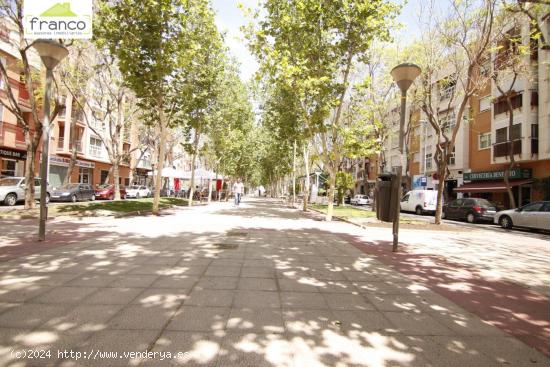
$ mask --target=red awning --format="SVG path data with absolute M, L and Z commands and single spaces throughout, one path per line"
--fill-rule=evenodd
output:
M 490 192 L 502 192 L 506 191 L 506 186 L 504 182 L 475 182 L 463 184 L 461 187 L 454 189 L 455 192 L 477 192 L 481 193 Z M 510 182 L 510 187 L 520 186 L 526 184 L 532 183 L 532 180 L 515 180 Z

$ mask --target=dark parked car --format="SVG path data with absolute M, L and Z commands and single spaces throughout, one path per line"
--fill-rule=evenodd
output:
M 465 220 L 470 223 L 474 223 L 480 221 L 488 221 L 492 222 L 497 210 L 496 205 L 485 199 L 477 198 L 467 198 L 463 199 L 454 200 L 449 203 L 444 205 L 442 214 L 444 218 L 449 219 Z
M 51 201 L 70 201 L 74 202 L 84 200 L 95 200 L 95 192 L 91 185 L 87 184 L 68 184 L 52 191 L 51 196 Z
M 95 191 L 95 198 L 98 199 L 104 199 L 113 200 L 115 197 L 115 185 L 98 185 Z M 119 189 L 121 199 L 125 199 L 126 195 L 126 191 L 124 187 L 121 186 Z

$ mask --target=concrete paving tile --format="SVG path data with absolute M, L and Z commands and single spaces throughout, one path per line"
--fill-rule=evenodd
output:
M 310 278 L 292 279 L 288 279 L 282 278 L 284 279 L 278 279 L 278 283 L 281 291 L 292 292 L 319 292 L 319 287 L 326 283 Z
M 300 309 L 329 309 L 325 299 L 322 294 L 318 293 L 298 292 L 281 292 L 281 297 L 283 308 Z
M 230 331 L 239 331 L 243 332 L 248 331 L 262 333 L 284 333 L 284 327 L 281 310 L 275 309 L 232 309 L 227 324 L 227 329 Z
M 318 290 L 322 293 L 333 293 L 354 294 L 358 294 L 357 290 L 353 283 L 349 281 L 332 281 L 324 281 L 318 286 Z
M 249 267 L 243 266 L 241 270 L 240 276 L 242 277 L 265 278 L 273 278 L 273 280 L 276 276 L 276 273 L 274 268 L 259 267 Z
M 148 307 L 144 305 L 130 305 L 121 310 L 113 319 L 111 319 L 107 326 L 108 329 L 135 330 L 161 330 L 162 328 L 174 314 L 177 308 L 173 307 L 169 308 L 157 307 L 159 306 Z
M 98 288 L 84 287 L 55 287 L 49 291 L 27 301 L 27 302 L 45 304 L 49 304 L 53 303 L 58 304 L 64 304 L 75 303 L 79 302 L 98 290 Z
M 171 321 L 167 326 L 167 330 L 192 331 L 212 332 L 218 330 L 224 330 L 226 327 L 228 317 L 231 309 L 227 307 L 207 307 L 203 306 L 199 307 L 189 306 L 185 306 L 178 310 Z
M 24 304 L 15 308 L 9 309 L 0 315 L 0 328 L 8 327 L 9 328 L 31 328 L 36 327 L 51 319 L 65 314 L 69 308 L 71 307 L 65 304 Z
M 226 267 L 241 267 L 243 266 L 244 260 L 240 259 L 214 259 L 209 265 L 213 267 L 219 267 L 217 266 Z
M 238 290 L 235 294 L 233 305 L 234 308 L 251 308 L 255 309 L 272 308 L 281 308 L 281 303 L 279 297 L 279 293 L 275 292 L 265 291 L 250 291 Z
M 155 288 L 151 287 L 146 289 L 135 298 L 133 299 L 132 303 L 142 305 L 146 307 L 152 307 L 171 308 L 175 307 L 180 306 L 187 297 L 189 292 L 185 290 L 176 289 L 168 288 Z
M 239 290 L 249 290 L 272 291 L 277 291 L 277 283 L 274 279 L 264 278 L 239 278 L 238 287 Z
M 94 272 L 88 272 L 83 274 L 82 274 L 73 279 L 69 282 L 65 284 L 65 286 L 76 287 L 105 287 L 114 282 L 118 278 L 112 275 L 98 274 Z
M 114 282 L 109 285 L 109 287 L 120 288 L 118 287 L 125 288 L 146 288 L 150 286 L 153 282 L 160 277 L 156 275 L 123 275 L 118 277 Z
M 236 289 L 238 284 L 239 278 L 237 277 L 220 277 L 216 276 L 214 277 L 210 277 L 202 276 L 194 288 L 198 290 L 203 289 L 207 289 L 214 290 L 212 289 L 225 290 L 232 290 Z
M 335 320 L 339 321 L 339 327 L 345 331 L 357 330 L 370 332 L 388 330 L 394 326 L 384 317 L 384 314 L 378 311 L 334 310 L 332 312 L 334 316 Z
M 451 330 L 440 323 L 430 315 L 426 313 L 396 312 L 383 312 L 384 316 L 387 317 L 397 331 L 406 335 L 451 335 L 455 334 Z
M 27 301 L 51 290 L 53 287 L 45 285 L 27 284 L 19 285 L 17 289 L 6 289 L 6 287 L 2 287 L 0 290 L 0 302 L 11 303 L 18 303 Z
M 426 308 L 422 306 L 420 299 L 413 295 L 401 294 L 396 295 L 392 294 L 366 294 L 365 296 L 378 310 L 383 311 L 397 311 L 395 312 L 403 311 L 416 312 L 418 313 L 426 309 Z
M 329 308 L 333 310 L 374 310 L 374 306 L 363 297 L 361 295 L 353 294 L 331 293 L 323 293 L 323 297 L 324 297 Z
M 100 288 L 98 291 L 90 295 L 83 300 L 82 303 L 87 304 L 112 305 L 123 305 L 128 304 L 141 293 L 143 292 L 143 288 Z
M 65 333 L 69 331 L 88 332 L 93 332 L 102 330 L 107 328 L 108 321 L 118 312 L 122 309 L 123 305 L 80 305 L 71 309 L 64 315 L 51 318 L 39 328 L 54 330 L 61 333 Z
M 210 265 L 207 269 L 204 275 L 207 276 L 233 277 L 238 277 L 242 268 L 239 266 L 218 266 Z
M 550 358 L 532 348 L 528 348 L 520 341 L 512 337 L 506 336 L 475 336 L 471 337 L 463 337 L 463 339 L 468 340 L 470 344 L 474 345 L 487 357 L 500 365 L 521 367 L 522 366 L 531 366 L 550 365 Z
M 353 282 L 358 281 L 368 282 L 369 281 L 380 281 L 384 280 L 373 274 L 368 273 L 364 272 L 354 271 L 343 271 L 342 273 L 346 279 Z
M 340 281 L 344 281 L 348 280 L 344 275 L 342 271 L 332 271 L 325 269 L 313 268 L 309 270 L 310 277 L 319 280 Z
M 464 336 L 474 336 L 478 335 L 485 336 L 505 336 L 504 332 L 496 327 L 485 322 L 478 317 L 465 311 L 461 312 L 434 312 L 429 314 L 443 325 L 447 327 L 457 334 Z
M 165 272 L 170 271 L 176 267 L 169 265 L 155 264 L 151 264 L 147 263 L 147 265 L 141 265 L 136 267 L 127 273 L 129 275 L 160 275 Z
M 370 281 L 368 282 L 354 282 L 354 284 L 360 293 L 373 294 L 404 294 L 408 295 L 413 294 L 423 294 L 432 291 L 424 285 L 417 283 L 398 283 L 387 281 Z
M 156 342 L 152 352 L 168 352 L 174 357 L 170 360 L 161 360 L 160 357 L 146 362 L 146 366 L 166 366 L 207 367 L 216 366 L 216 362 L 219 351 L 221 347 L 221 338 L 211 333 L 195 332 L 169 331 L 164 331 L 160 337 Z
M 455 336 L 449 337 L 440 336 L 428 338 L 440 347 L 433 351 L 429 350 L 425 357 L 437 366 L 445 365 L 446 366 L 457 367 L 461 366 L 484 367 L 492 367 L 501 366 L 501 364 L 490 359 L 482 353 L 479 347 L 474 340 L 467 338 L 463 338 Z
M 185 300 L 184 304 L 191 306 L 201 306 L 224 307 L 230 307 L 233 302 L 234 292 L 227 290 L 204 290 L 194 289 L 189 295 L 189 297 Z
M 117 357 L 124 352 L 128 353 L 133 352 L 144 352 L 151 346 L 158 336 L 158 330 L 140 330 L 138 333 L 134 330 L 104 330 L 93 335 L 78 351 L 89 354 L 93 353 L 91 358 L 78 361 L 81 365 L 86 366 L 135 366 L 140 362 L 140 358 L 105 358 L 106 353 L 113 352 L 117 352 Z
M 161 276 L 157 278 L 150 286 L 156 288 L 170 288 L 185 289 L 189 289 L 193 288 L 198 281 L 199 281 L 200 277 L 195 275 L 176 275 L 174 276 Z
M 330 310 L 314 309 L 283 309 L 283 318 L 286 330 L 290 334 L 318 335 L 324 330 L 340 330 L 335 316 Z
M 230 333 L 224 338 L 219 352 L 217 361 L 215 365 L 220 366 L 272 367 L 288 367 L 293 366 L 292 350 L 290 349 L 288 340 L 282 334 Z

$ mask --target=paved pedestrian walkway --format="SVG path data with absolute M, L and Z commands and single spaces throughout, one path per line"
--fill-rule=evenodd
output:
M 433 290 L 433 286 L 403 269 L 401 274 L 383 254 L 365 250 L 365 231 L 344 223 L 326 223 L 270 201 L 245 201 L 239 209 L 225 203 L 205 207 L 177 210 L 165 216 L 116 219 L 93 219 L 58 224 L 54 238 L 39 252 L 0 263 L 0 366 L 293 366 L 297 367 L 334 366 L 544 366 L 550 363 L 546 356 L 498 328 L 481 320 L 472 309 L 466 310 Z M 74 240 L 64 246 L 56 246 L 61 238 L 70 238 Z

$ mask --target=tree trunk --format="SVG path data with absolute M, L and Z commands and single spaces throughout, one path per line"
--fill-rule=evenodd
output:
M 212 192 L 212 179 L 210 175 L 208 183 L 209 182 L 208 199 L 208 204 L 212 203 L 211 202 Z
M 27 155 L 25 169 L 25 202 L 24 209 L 31 209 L 35 207 L 35 188 L 34 183 L 35 161 L 38 144 L 36 137 L 30 138 L 30 131 L 25 131 L 25 138 L 27 142 Z M 38 130 L 34 133 L 38 134 Z
M 507 103 L 508 107 L 509 116 L 508 127 L 508 154 L 510 161 L 510 163 L 504 173 L 504 181 L 509 198 L 510 202 L 510 208 L 514 210 L 517 206 L 509 178 L 511 171 L 515 166 L 514 147 L 514 141 L 512 138 L 512 132 L 514 116 L 513 113 L 513 108 L 511 100 L 510 93 L 507 93 L 506 98 Z
M 113 165 L 111 165 L 111 167 L 109 169 L 108 174 L 105 179 L 103 183 L 102 181 L 102 184 L 107 185 L 109 184 L 109 179 L 113 174 Z
M 223 189 L 225 181 L 225 177 L 222 177 L 221 189 L 220 190 L 218 201 L 221 202 L 222 200 L 222 193 L 224 193 L 224 189 Z M 228 194 L 224 195 L 227 196 L 227 195 Z
M 434 223 L 438 225 L 441 224 L 441 220 L 443 203 L 443 193 L 445 185 L 446 173 L 447 166 L 445 162 L 441 162 L 438 166 L 438 176 L 439 182 L 437 192 L 438 192 L 436 204 L 435 221 Z
M 296 145 L 296 141 L 294 141 L 293 152 L 293 159 L 292 178 L 292 207 L 294 207 L 296 202 L 296 151 L 297 147 Z
M 119 161 L 115 160 L 112 165 L 113 169 L 114 187 L 114 201 L 119 200 L 121 199 L 120 192 L 119 173 Z
M 331 170 L 330 175 L 330 183 L 328 195 L 328 204 L 326 216 L 326 221 L 332 221 L 333 211 L 333 206 L 334 198 L 336 183 L 336 175 L 335 170 Z
M 192 163 L 191 172 L 190 186 L 189 199 L 188 206 L 192 206 L 193 200 L 194 190 L 195 186 L 194 182 L 195 174 L 195 167 L 197 154 L 197 150 L 200 137 L 200 130 L 197 130 L 195 136 L 193 147 Z
M 309 143 L 304 144 L 303 153 L 305 168 L 305 176 L 304 193 L 303 206 L 303 210 L 305 213 L 308 209 L 309 192 L 310 188 L 310 182 L 309 161 Z
M 155 178 L 155 190 L 153 204 L 153 215 L 159 215 L 160 213 L 159 207 L 160 201 L 160 193 L 162 181 L 162 170 L 164 166 L 165 155 L 166 135 L 166 120 L 164 110 L 164 102 L 163 97 L 161 93 L 159 93 L 158 100 L 159 120 L 159 124 L 160 140 L 158 152 L 159 152 L 157 163 L 157 174 Z
M 68 172 L 64 180 L 63 185 L 65 185 L 71 182 L 72 171 L 73 171 L 76 164 L 77 157 L 77 153 L 78 149 L 77 150 L 76 123 L 76 118 L 71 118 L 70 131 L 70 139 L 71 155 L 67 172 Z

